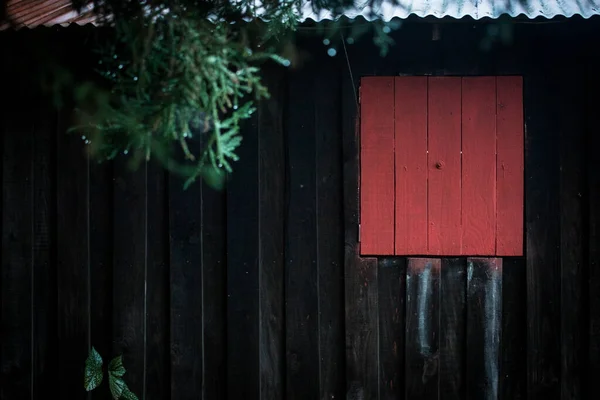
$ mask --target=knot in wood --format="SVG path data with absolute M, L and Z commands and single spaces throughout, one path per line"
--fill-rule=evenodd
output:
M 444 162 L 442 161 L 438 161 L 437 163 L 436 161 L 435 167 L 438 169 L 442 169 L 444 165 Z

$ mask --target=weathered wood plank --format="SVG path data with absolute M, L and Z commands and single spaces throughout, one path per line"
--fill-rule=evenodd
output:
M 501 357 L 500 342 L 502 323 L 502 259 L 494 258 L 468 258 L 467 263 L 467 344 L 467 399 L 483 399 L 490 400 L 499 398 L 500 390 L 500 369 Z
M 526 134 L 525 167 L 528 172 L 525 186 L 527 277 L 527 296 L 528 334 L 527 339 L 528 365 L 528 398 L 548 400 L 560 398 L 560 337 L 555 333 L 560 331 L 560 301 L 549 301 L 560 297 L 560 260 L 559 201 L 559 138 L 556 117 L 560 101 L 554 86 L 554 76 L 544 75 L 541 70 L 525 78 L 525 112 L 527 128 Z
M 585 311 L 586 305 L 586 257 L 584 253 L 585 229 L 584 221 L 587 216 L 583 195 L 586 191 L 586 159 L 584 155 L 586 150 L 585 133 L 585 81 L 579 71 L 570 68 L 555 85 L 560 94 L 561 104 L 559 108 L 560 150 L 560 255 L 561 269 L 560 273 L 561 291 L 560 295 L 561 307 L 561 400 L 580 399 L 584 397 L 583 379 L 586 368 L 585 356 L 586 328 L 588 315 Z M 579 58 L 573 56 L 568 58 L 574 62 Z
M 89 228 L 91 300 L 90 305 L 90 333 L 91 343 L 105 360 L 110 360 L 113 355 L 113 298 L 112 293 L 113 281 L 113 166 L 111 162 L 99 163 L 93 160 L 89 160 Z M 109 385 L 103 384 L 91 393 L 92 399 L 105 399 L 111 396 Z
M 468 255 L 494 255 L 496 248 L 496 79 L 492 77 L 463 77 L 462 82 L 462 162 L 461 199 L 462 247 L 461 254 Z
M 376 399 L 378 395 L 379 383 L 378 379 L 377 342 L 378 319 L 377 298 L 378 293 L 377 282 L 377 260 L 359 258 L 358 239 L 359 198 L 358 191 L 360 179 L 359 172 L 359 153 L 358 136 L 359 132 L 358 107 L 355 87 L 347 71 L 345 70 L 342 89 L 343 169 L 344 182 L 343 191 L 343 201 L 345 236 L 344 262 L 346 349 L 346 396 L 347 400 Z
M 360 254 L 367 255 L 394 255 L 394 215 L 395 211 L 394 198 L 395 194 L 394 185 L 394 79 L 390 77 L 366 77 L 361 79 L 360 94 L 361 125 L 360 132 L 360 166 L 361 182 L 360 193 L 361 233 Z
M 146 260 L 145 331 L 145 383 L 146 399 L 162 399 L 169 398 L 170 392 L 170 348 L 169 344 L 170 330 L 170 294 L 169 246 L 168 189 L 164 168 L 153 162 L 147 165 L 146 188 Z
M 420 255 L 427 254 L 427 113 L 427 77 L 395 77 L 395 231 L 395 255 Z
M 89 223 L 88 193 L 89 185 L 88 164 L 84 151 L 84 142 L 80 136 L 65 133 L 72 123 L 67 112 L 60 112 L 58 124 L 57 169 L 57 248 L 58 316 L 58 341 L 59 397 L 81 399 L 86 397 L 83 387 L 72 385 L 73 376 L 81 376 L 82 361 L 86 358 L 90 346 L 89 293 L 89 245 L 88 241 Z
M 322 60 L 319 66 L 320 71 L 317 75 L 315 89 L 316 173 L 317 224 L 316 233 L 319 293 L 319 327 L 320 399 L 342 399 L 345 393 L 344 344 L 344 297 L 343 245 L 344 235 L 343 212 L 340 206 L 343 202 L 342 149 L 342 134 L 339 123 L 341 113 L 339 64 L 332 61 Z
M 523 231 L 524 209 L 524 148 L 523 91 L 523 82 L 522 77 L 497 77 L 497 106 L 496 110 L 497 142 L 496 168 L 497 192 L 496 256 L 522 256 L 524 236 Z
M 400 399 L 404 398 L 405 330 L 406 272 L 406 258 L 383 258 L 378 261 L 378 281 L 379 295 L 378 299 L 379 319 L 379 399 L 384 400 Z
M 428 254 L 457 255 L 461 254 L 461 115 L 460 109 L 461 103 L 461 78 L 449 77 L 433 77 L 429 79 L 428 100 Z
M 448 259 L 442 259 L 439 288 L 439 322 L 439 399 L 464 399 L 466 394 L 466 387 L 467 383 L 465 367 L 465 356 L 468 351 L 465 328 L 467 316 L 466 301 L 466 284 L 467 280 L 466 267 L 466 260 L 462 258 L 452 258 Z
M 232 400 L 242 399 L 260 399 L 259 298 L 259 206 L 258 127 L 258 119 L 256 113 L 242 126 L 243 141 L 238 152 L 240 161 L 227 186 L 227 362 L 227 398 Z
M 213 399 L 219 400 L 226 398 L 226 329 L 225 325 L 226 311 L 226 235 L 225 231 L 226 223 L 226 217 L 225 190 L 217 191 L 203 183 L 202 192 L 202 257 L 204 305 L 203 309 L 204 327 L 204 387 L 203 398 L 207 400 Z
M 526 347 L 527 327 L 526 303 L 526 272 L 525 259 L 504 258 L 502 272 L 502 317 L 501 340 L 502 363 L 501 368 L 501 392 L 500 399 L 511 400 L 525 399 L 527 395 L 527 351 Z
M 593 57 L 594 61 L 588 69 L 586 85 L 589 89 L 587 95 L 587 140 L 588 148 L 586 165 L 588 169 L 587 182 L 588 201 L 587 206 L 589 214 L 589 237 L 587 241 L 589 256 L 589 282 L 587 294 L 589 301 L 589 328 L 587 341 L 589 345 L 587 382 L 586 387 L 588 393 L 595 393 L 597 389 L 597 378 L 600 374 L 600 296 L 597 295 L 600 291 L 600 174 L 596 172 L 598 167 L 596 155 L 600 153 L 600 136 L 598 132 L 598 124 L 597 111 L 600 106 L 600 100 L 597 95 L 600 91 L 600 78 L 597 73 L 600 64 Z
M 259 328 L 260 368 L 260 399 L 275 400 L 285 398 L 285 309 L 285 263 L 284 259 L 285 243 L 284 221 L 285 215 L 285 156 L 283 122 L 283 116 L 285 100 L 285 84 L 286 75 L 284 70 L 271 66 L 265 72 L 265 81 L 271 91 L 271 98 L 260 104 L 258 119 L 259 129 L 258 155 L 259 161 L 259 256 L 259 303 L 260 315 Z
M 170 275 L 170 358 L 171 364 L 170 387 L 171 398 L 196 399 L 201 397 L 204 380 L 203 360 L 204 356 L 203 335 L 203 318 L 202 239 L 202 185 L 199 179 L 183 191 L 184 180 L 174 175 L 168 175 L 168 191 Z M 192 149 L 199 150 L 201 145 L 198 137 L 189 143 Z
M 57 112 L 45 101 L 40 99 L 38 105 L 40 111 L 35 113 L 33 161 L 33 261 L 33 309 L 32 330 L 33 354 L 32 399 L 41 399 L 54 390 L 58 377 L 57 370 L 54 366 L 58 356 L 56 345 L 57 337 L 57 311 L 56 304 L 57 298 L 56 253 L 55 221 L 56 213 L 55 181 L 56 167 L 55 161 L 56 149 Z
M 113 198 L 114 213 L 113 228 L 113 330 L 114 340 L 112 357 L 123 353 L 123 362 L 127 372 L 127 382 L 130 390 L 140 397 L 145 397 L 148 389 L 144 380 L 147 363 L 146 353 L 147 335 L 145 310 L 147 306 L 145 288 L 147 280 L 147 183 L 147 164 L 142 163 L 134 170 L 130 165 L 130 157 L 120 156 L 115 160 Z
M 288 204 L 286 218 L 286 317 L 287 391 L 286 398 L 291 399 L 318 398 L 319 394 L 319 372 L 318 301 L 318 253 L 316 235 L 317 231 L 316 214 L 317 210 L 316 197 L 316 126 L 313 96 L 295 96 L 298 92 L 314 93 L 314 66 L 308 67 L 304 66 L 289 76 L 288 102 L 295 105 L 288 109 L 287 134 L 289 174 Z
M 34 296 L 32 284 L 35 272 L 32 256 L 34 241 L 33 221 L 34 201 L 33 195 L 34 159 L 34 126 L 28 115 L 23 101 L 18 101 L 5 112 L 6 118 L 2 140 L 3 144 L 2 169 L 2 261 L 0 283 L 0 398 L 32 398 L 32 380 L 34 373 L 32 362 L 32 353 L 34 344 L 32 340 L 32 314 L 34 310 Z
M 406 357 L 405 366 L 405 399 L 438 399 L 439 393 L 439 356 L 440 320 L 440 291 L 439 293 L 441 260 L 435 259 L 409 258 L 407 267 L 406 288 L 406 320 L 405 353 Z

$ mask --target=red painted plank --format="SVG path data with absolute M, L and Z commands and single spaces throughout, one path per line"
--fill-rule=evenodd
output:
M 395 161 L 396 174 L 395 185 L 395 205 L 396 209 L 395 250 L 396 255 L 427 255 L 427 77 L 396 77 L 395 82 Z
M 361 81 L 361 188 L 360 193 L 361 211 L 361 254 L 376 255 L 394 255 L 394 77 L 366 77 Z
M 428 246 L 429 254 L 436 255 L 457 255 L 461 254 L 461 117 L 461 78 L 453 77 L 433 77 L 429 79 L 428 98 Z
M 462 254 L 474 256 L 479 255 L 488 256 L 495 255 L 496 239 L 496 77 L 469 77 L 462 79 L 462 211 Z
M 521 77 L 497 77 L 497 223 L 496 256 L 523 256 L 524 178 L 524 131 L 523 108 L 523 85 Z

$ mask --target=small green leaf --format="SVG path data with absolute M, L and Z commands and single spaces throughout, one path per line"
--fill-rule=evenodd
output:
M 109 369 L 109 374 L 110 374 L 116 377 L 121 377 L 125 374 L 126 370 L 123 365 L 122 358 L 122 356 L 118 356 L 114 358 L 113 358 L 109 364 L 108 371 Z
M 125 387 L 122 394 L 121 400 L 138 400 L 138 398 L 133 392 L 132 393 L 126 385 Z
M 102 381 L 103 377 L 102 367 L 103 361 L 99 353 L 92 347 L 88 356 L 85 363 L 84 380 L 84 386 L 86 391 L 91 391 L 98 387 Z
M 109 373 L 109 382 L 110 390 L 114 400 L 119 400 L 123 394 L 124 390 L 126 387 L 126 385 L 123 379 L 119 377 L 117 377 Z

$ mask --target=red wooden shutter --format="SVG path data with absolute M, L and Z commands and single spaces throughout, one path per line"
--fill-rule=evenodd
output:
M 462 228 L 462 254 L 475 255 L 494 255 L 496 243 L 496 105 L 496 79 L 492 77 L 470 77 L 462 80 Z
M 361 248 L 363 253 L 372 254 L 394 254 L 394 78 L 382 77 L 363 78 L 361 89 L 361 184 L 360 196 L 361 206 L 361 231 L 367 233 L 361 240 Z
M 523 141 L 522 77 L 368 77 L 361 81 L 361 167 L 360 186 L 361 255 L 420 255 L 519 256 L 523 254 Z
M 395 199 L 395 254 L 427 254 L 427 248 L 427 103 L 427 77 L 415 77 L 403 79 L 396 79 L 395 86 L 395 169 L 396 173 L 395 180 L 396 184 Z
M 522 77 L 497 77 L 497 84 L 497 215 L 496 256 L 519 256 L 523 254 L 524 196 L 524 152 L 523 148 L 524 134 L 522 92 Z

